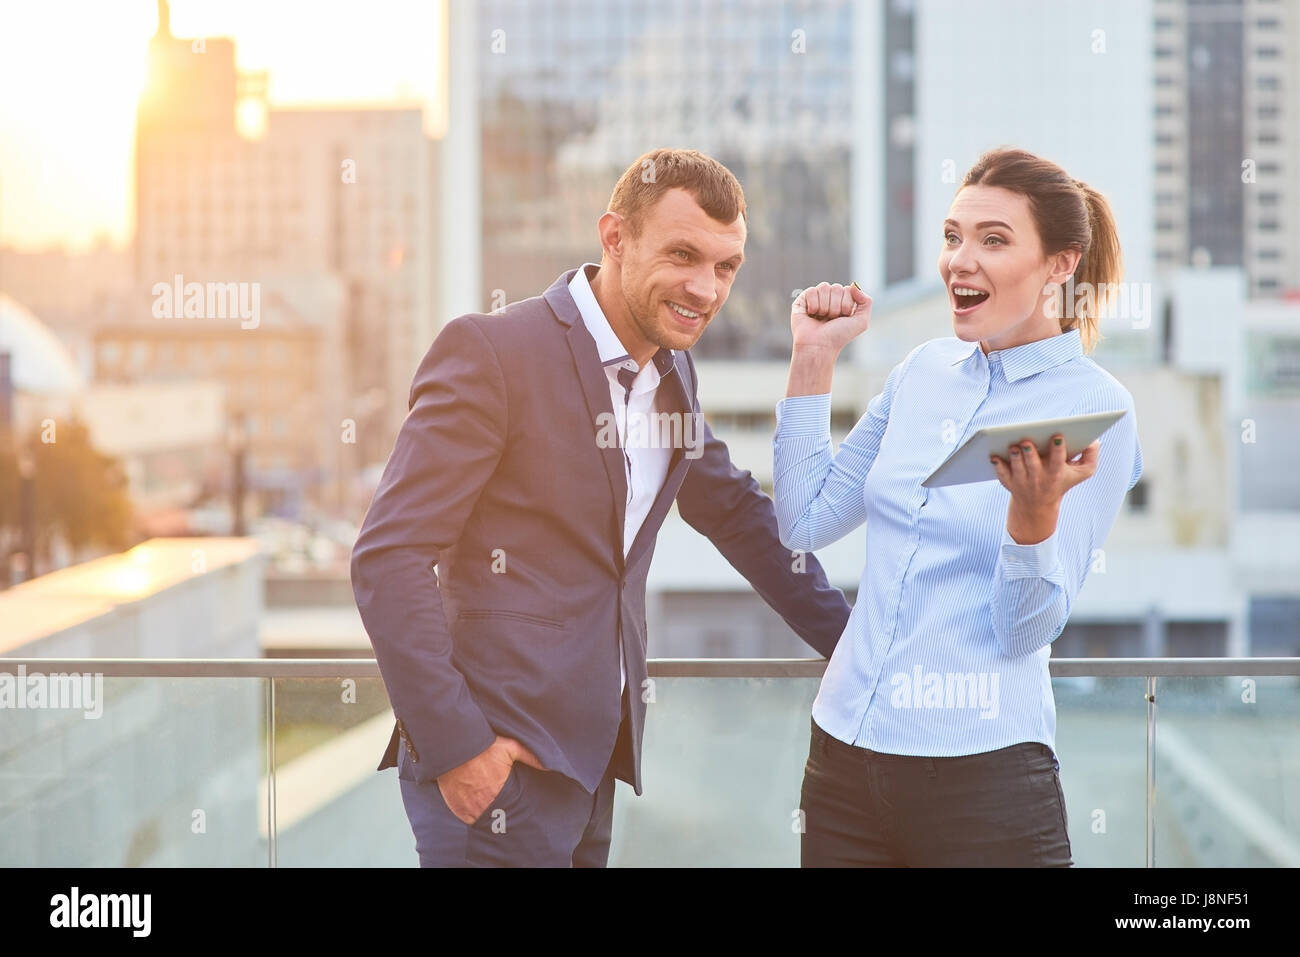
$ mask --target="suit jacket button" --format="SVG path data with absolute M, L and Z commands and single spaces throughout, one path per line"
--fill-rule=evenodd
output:
M 413 761 L 418 762 L 418 753 L 414 747 L 404 726 L 399 719 L 397 723 L 397 728 L 399 736 L 405 746 Z

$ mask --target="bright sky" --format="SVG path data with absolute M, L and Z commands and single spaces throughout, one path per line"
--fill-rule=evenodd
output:
M 119 244 L 127 240 L 132 228 L 132 148 L 135 102 L 143 80 L 147 42 L 157 27 L 157 0 L 0 0 L 0 244 L 32 249 L 58 244 L 84 249 L 100 234 Z M 240 70 L 268 70 L 271 106 L 423 100 L 429 134 L 442 135 L 446 111 L 440 89 L 443 16 L 441 0 L 190 0 L 172 0 L 171 31 L 179 37 L 233 37 Z

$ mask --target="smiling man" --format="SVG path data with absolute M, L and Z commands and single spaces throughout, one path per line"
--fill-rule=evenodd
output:
M 641 754 L 647 695 L 645 588 L 656 535 L 674 500 L 684 520 L 705 535 L 806 642 L 829 656 L 848 620 L 849 606 L 812 556 L 793 556 L 779 541 L 773 505 L 748 472 L 739 470 L 705 424 L 670 432 L 679 443 L 639 440 L 627 424 L 647 415 L 701 423 L 691 348 L 724 305 L 743 259 L 747 222 L 742 188 L 727 168 L 697 151 L 658 149 L 642 156 L 623 173 L 597 226 L 602 260 L 563 273 L 542 295 L 450 321 L 436 339 L 414 377 L 408 413 L 353 550 L 353 589 L 398 722 L 380 768 L 397 766 L 403 800 L 423 866 L 604 866 L 608 860 L 615 778 L 642 794 Z M 617 424 L 617 443 L 604 440 L 610 420 Z

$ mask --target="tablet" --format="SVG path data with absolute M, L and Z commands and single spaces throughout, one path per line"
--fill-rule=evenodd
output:
M 989 457 L 994 454 L 1006 459 L 1011 445 L 1023 437 L 1031 438 L 1041 455 L 1046 453 L 1052 436 L 1058 432 L 1064 436 L 1067 459 L 1074 457 L 1126 414 L 1127 409 L 1046 420 L 1030 421 L 1001 426 L 983 428 L 975 432 L 922 483 L 922 487 L 936 487 L 996 480 L 998 475 Z

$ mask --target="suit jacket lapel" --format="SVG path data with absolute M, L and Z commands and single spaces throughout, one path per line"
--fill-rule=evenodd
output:
M 608 479 L 616 513 L 616 559 L 622 568 L 624 553 L 623 533 L 626 511 L 627 490 L 623 449 L 617 445 L 617 434 L 610 394 L 609 381 L 602 365 L 594 339 L 580 320 L 580 313 L 568 290 L 568 282 L 577 270 L 569 270 L 558 279 L 543 295 L 558 318 L 568 326 L 566 338 L 592 423 L 591 440 L 600 457 Z M 598 436 L 609 433 L 610 428 L 614 430 L 615 443 L 608 447 L 601 447 Z
M 686 425 L 695 410 L 695 398 L 687 393 L 687 371 L 685 354 L 677 351 L 674 355 L 674 370 L 661 384 L 660 407 L 664 410 L 681 416 L 683 421 L 683 445 L 674 448 L 667 473 L 670 478 L 685 458 L 685 446 L 689 440 L 698 440 L 702 438 L 693 432 L 694 425 Z M 666 481 L 664 489 L 670 487 Z
M 665 481 L 624 560 L 623 538 L 627 499 L 624 450 L 615 444 L 602 448 L 597 442 L 601 423 L 610 423 L 605 432 L 615 427 L 608 380 L 594 340 L 582 322 L 579 310 L 568 289 L 568 284 L 576 272 L 575 268 L 561 275 L 543 295 L 557 318 L 568 327 L 566 337 L 592 424 L 592 443 L 596 444 L 609 482 L 616 513 L 616 560 L 620 569 L 632 564 L 648 547 L 657 534 L 665 514 L 675 498 L 689 464 L 684 445 L 703 443 L 703 429 L 695 426 L 700 420 L 695 396 L 687 393 L 690 376 L 685 351 L 674 353 L 674 369 L 660 384 L 656 406 L 659 411 L 674 413 L 682 417 L 683 447 L 674 447 Z

